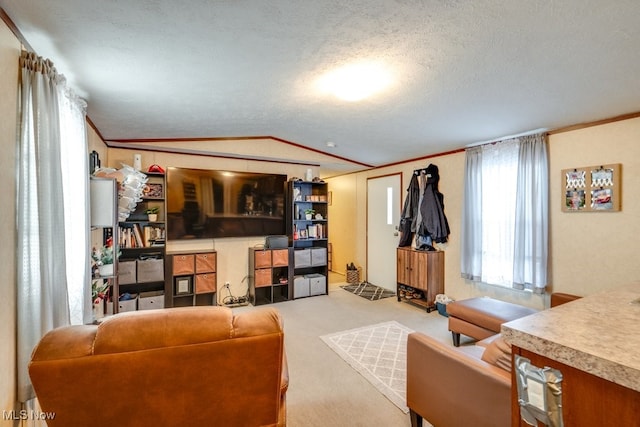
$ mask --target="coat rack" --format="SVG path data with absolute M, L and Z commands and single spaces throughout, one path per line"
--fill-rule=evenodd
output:
M 427 178 L 431 178 L 431 174 L 427 173 L 428 168 L 423 168 L 421 169 L 417 169 L 413 171 L 414 175 L 418 176 L 421 174 L 425 174 Z
M 567 169 L 562 170 L 562 211 L 567 212 L 604 212 L 619 211 L 621 207 L 621 164 L 609 164 Z

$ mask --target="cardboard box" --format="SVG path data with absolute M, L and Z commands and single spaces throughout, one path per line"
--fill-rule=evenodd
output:
M 164 291 L 150 291 L 148 292 L 141 292 L 139 296 L 138 305 L 138 309 L 140 310 L 159 309 L 164 308 Z
M 130 260 L 126 261 L 118 261 L 118 283 L 122 285 L 131 284 L 136 283 L 137 278 L 136 271 L 136 260 Z
M 143 260 L 137 260 L 137 283 L 164 281 L 164 264 L 163 259 L 147 259 Z

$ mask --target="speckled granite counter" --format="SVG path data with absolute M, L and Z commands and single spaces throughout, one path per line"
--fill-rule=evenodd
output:
M 512 344 L 618 384 L 640 392 L 640 283 L 635 283 L 601 293 L 596 294 L 531 315 L 502 325 L 502 335 Z

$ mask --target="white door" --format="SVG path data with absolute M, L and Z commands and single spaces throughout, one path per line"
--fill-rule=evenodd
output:
M 402 195 L 400 194 L 401 182 L 401 174 L 396 174 L 381 177 L 369 178 L 367 184 L 367 282 L 396 292 L 396 250 L 399 239 L 398 227 L 401 210 Z

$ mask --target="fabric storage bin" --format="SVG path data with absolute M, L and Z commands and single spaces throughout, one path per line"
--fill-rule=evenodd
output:
M 326 293 L 326 276 L 319 274 L 309 274 L 304 276 L 309 280 L 309 287 L 310 295 L 320 295 Z
M 294 291 L 293 298 L 305 297 L 310 296 L 310 292 L 309 279 L 305 276 L 294 276 Z
M 272 250 L 272 266 L 280 266 L 287 267 L 289 264 L 289 250 L 287 249 L 274 249 L 276 250 Z
M 163 259 L 146 259 L 144 260 L 137 260 L 137 283 L 164 281 L 164 264 Z
M 139 296 L 138 305 L 138 309 L 141 310 L 155 309 L 164 308 L 164 291 L 150 291 L 148 292 L 141 292 Z
M 294 252 L 294 267 L 296 268 L 307 267 L 311 266 L 311 249 L 296 249 Z
M 207 273 L 203 274 L 199 274 L 195 276 L 195 294 L 207 293 L 216 291 L 216 273 Z
M 118 302 L 118 310 L 119 312 L 123 312 L 136 311 L 137 309 L 138 297 L 136 293 L 133 298 L 128 300 L 122 300 Z
M 268 268 L 263 269 L 258 269 L 254 271 L 254 282 L 256 287 L 268 286 L 272 285 L 272 269 Z
M 271 251 L 263 250 L 258 250 L 254 252 L 254 264 L 255 268 L 267 268 L 271 267 L 272 262 Z
M 200 254 L 195 254 L 195 273 L 201 273 L 216 272 L 216 253 L 204 253 Z
M 118 261 L 118 283 L 122 285 L 131 284 L 136 283 L 136 260 L 130 260 L 126 261 Z
M 323 266 L 327 264 L 327 249 L 323 247 L 314 247 L 310 249 L 311 255 L 311 266 Z
M 195 259 L 194 255 L 176 255 L 172 257 L 173 259 L 173 267 L 172 274 L 175 276 L 181 275 L 192 274 L 195 272 Z

